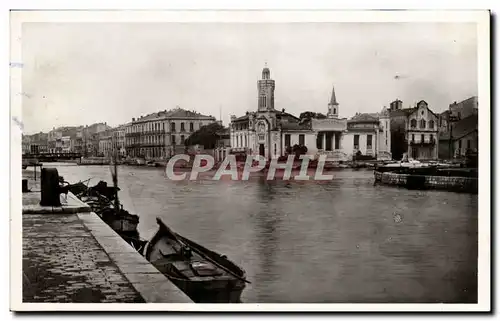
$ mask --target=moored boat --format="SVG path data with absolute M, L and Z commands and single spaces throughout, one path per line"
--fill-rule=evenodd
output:
M 193 300 L 198 303 L 239 303 L 242 292 L 249 281 L 246 280 L 246 272 L 224 256 L 208 249 L 174 232 L 161 221 L 161 219 L 157 218 L 159 227 L 157 232 L 145 246 L 143 253 L 146 259 L 150 262 Z

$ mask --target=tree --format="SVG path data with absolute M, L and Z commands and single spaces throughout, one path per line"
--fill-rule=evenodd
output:
M 211 124 L 203 126 L 198 130 L 189 136 L 185 141 L 185 146 L 202 145 L 206 149 L 211 149 L 215 148 L 216 143 L 218 139 L 217 131 L 218 132 L 224 129 L 224 127 L 218 123 L 211 123 Z
M 299 117 L 301 123 L 302 122 L 308 122 L 312 119 L 324 119 L 327 117 L 323 114 L 310 111 L 306 111 L 306 112 L 301 113 Z
M 295 154 L 295 158 L 298 159 L 300 158 L 300 155 L 304 155 L 306 154 L 308 150 L 306 146 L 295 144 L 291 149 L 291 153 Z

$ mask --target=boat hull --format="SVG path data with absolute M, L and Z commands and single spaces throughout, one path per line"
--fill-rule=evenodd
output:
M 144 248 L 143 254 L 148 261 L 167 277 L 180 289 L 190 297 L 194 302 L 201 303 L 237 303 L 241 302 L 241 295 L 246 285 L 245 271 L 229 260 L 224 256 L 208 249 L 193 241 L 171 231 L 166 235 L 166 226 L 160 222 L 160 227 L 157 232 Z M 197 257 L 196 261 L 201 259 L 202 261 L 211 262 L 223 270 L 230 273 L 215 274 L 208 276 L 209 275 L 188 276 L 183 272 L 174 267 L 175 262 L 193 262 L 184 257 L 180 248 L 178 248 L 179 242 L 190 247 Z
M 241 296 L 245 286 L 244 282 L 239 280 L 221 280 L 199 281 L 195 281 L 178 278 L 169 274 L 168 271 L 160 271 L 182 291 L 188 295 L 195 303 L 241 303 Z

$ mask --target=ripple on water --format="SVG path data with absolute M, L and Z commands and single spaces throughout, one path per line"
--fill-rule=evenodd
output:
M 430 191 L 416 191 L 373 185 L 373 173 L 369 171 L 335 171 L 332 182 L 289 182 L 255 179 L 245 182 L 203 180 L 198 182 L 175 182 L 166 180 L 162 170 L 154 168 L 119 167 L 120 196 L 125 207 L 140 214 L 140 236 L 149 237 L 157 230 L 155 218 L 159 216 L 176 231 L 215 250 L 225 254 L 245 269 L 251 282 L 243 293 L 243 302 L 477 302 L 477 195 Z M 105 179 L 111 183 L 108 166 L 56 166 L 66 180 L 71 182 L 94 177 Z

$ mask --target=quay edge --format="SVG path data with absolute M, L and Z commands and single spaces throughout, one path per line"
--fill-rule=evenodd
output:
M 461 192 L 474 194 L 478 193 L 478 177 L 450 176 L 419 175 L 402 173 L 388 172 L 382 172 L 374 170 L 375 182 L 384 185 L 389 185 L 409 188 L 410 189 L 421 189 L 440 190 L 454 192 Z
M 22 219 L 23 230 L 22 237 L 23 248 L 22 269 L 23 278 L 22 303 L 54 303 L 58 302 L 77 303 L 117 303 L 121 302 L 150 303 L 193 303 L 193 301 L 131 246 L 95 213 L 90 211 L 90 207 L 70 192 L 65 196 L 61 195 L 61 206 L 41 206 L 40 180 L 35 182 L 28 171 L 23 171 L 23 179 L 28 179 L 31 188 L 38 191 L 22 193 L 23 202 Z

